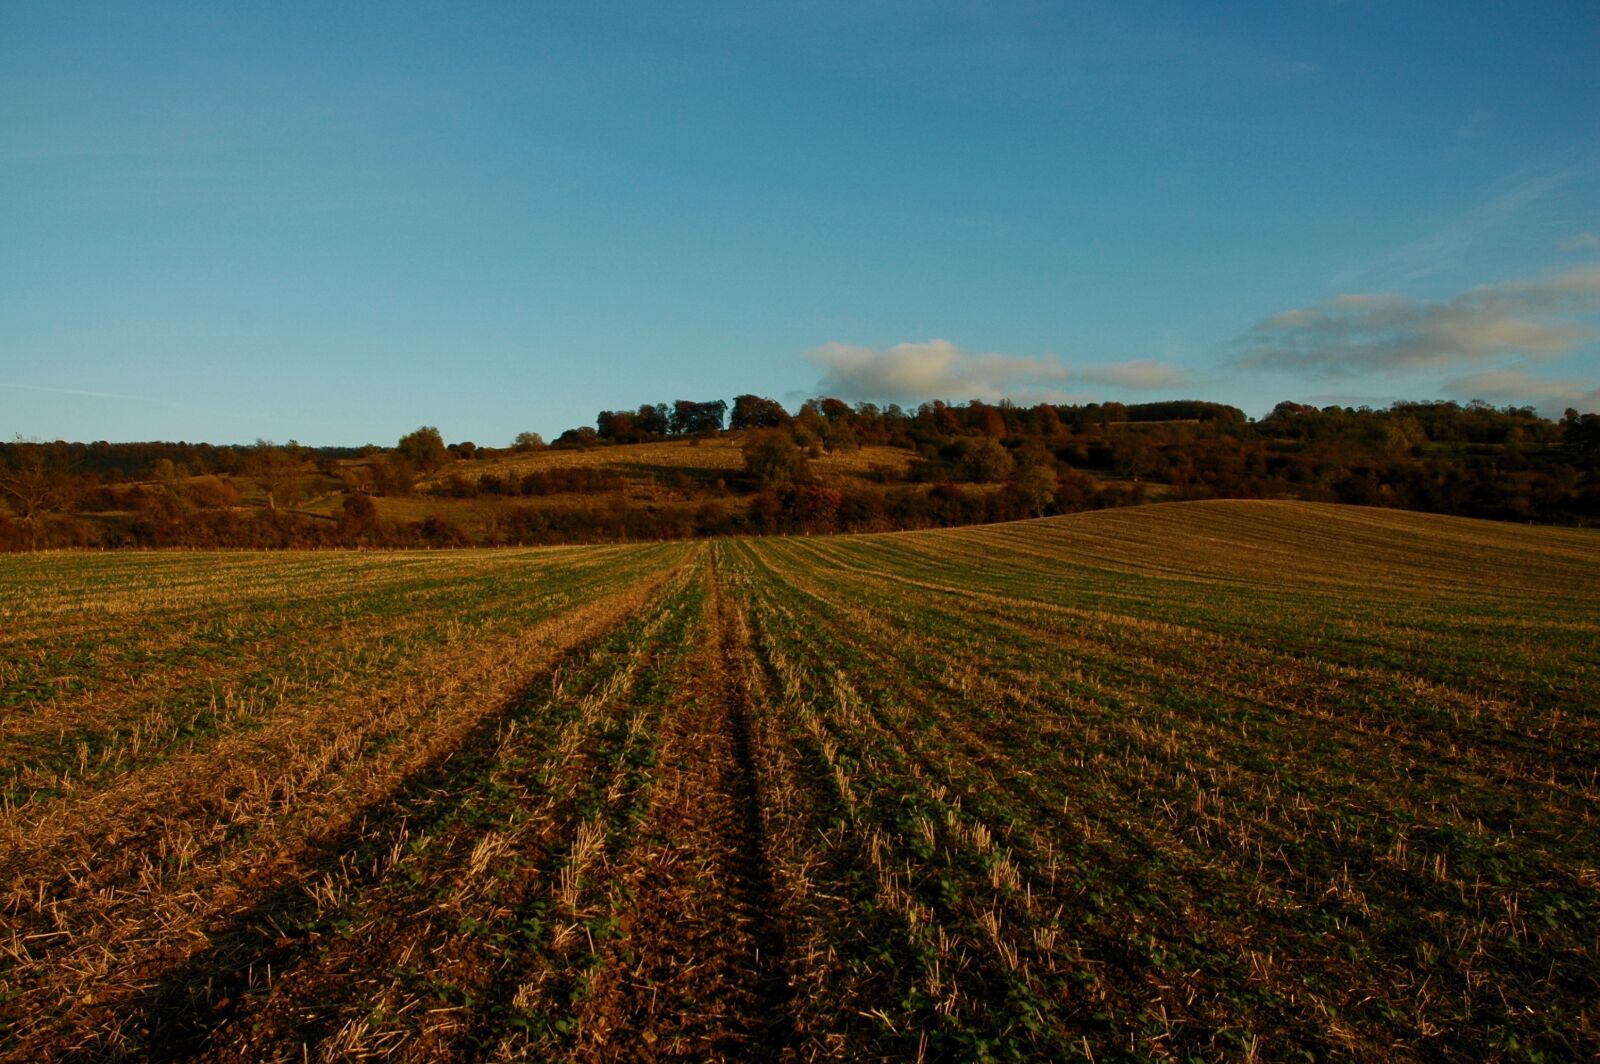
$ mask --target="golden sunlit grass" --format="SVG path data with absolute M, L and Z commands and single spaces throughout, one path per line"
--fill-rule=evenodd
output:
M 612 468 L 633 476 L 652 477 L 675 470 L 729 474 L 743 469 L 743 436 L 734 435 L 696 440 L 680 440 L 599 447 L 588 450 L 550 450 L 456 463 L 422 483 L 426 486 L 458 474 L 473 480 L 484 474 L 520 477 L 532 472 L 579 467 Z M 880 465 L 902 475 L 914 457 L 902 448 L 864 447 L 851 451 L 823 455 L 812 463 L 817 474 L 823 478 L 859 476 Z
M 695 470 L 732 471 L 743 467 L 742 439 L 727 436 L 697 440 L 679 440 L 599 447 L 591 449 L 554 449 L 454 464 L 444 473 L 457 472 L 474 477 L 487 473 L 500 476 L 512 475 L 520 477 L 529 473 L 562 468 L 587 468 L 592 467 L 629 469 L 635 467 Z

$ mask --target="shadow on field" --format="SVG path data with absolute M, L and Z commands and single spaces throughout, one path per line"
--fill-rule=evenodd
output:
M 741 478 L 742 470 L 738 468 L 726 468 L 711 466 L 679 466 L 631 462 L 619 464 L 615 467 L 635 476 L 646 477 L 661 485 L 672 486 L 679 483 L 704 489 L 714 487 L 719 480 L 727 481 Z
M 793 992 L 786 975 L 784 930 L 776 915 L 780 911 L 768 855 L 769 845 L 765 830 L 760 778 L 754 753 L 748 688 L 738 680 L 740 664 L 749 648 L 740 645 L 734 627 L 726 621 L 727 606 L 719 586 L 713 601 L 719 636 L 719 685 L 733 762 L 725 769 L 721 784 L 733 804 L 737 821 L 729 851 L 724 856 L 727 880 L 734 885 L 738 903 L 750 921 L 756 964 L 754 1049 L 760 1050 L 760 1059 L 778 1059 L 783 1048 L 794 1044 Z
M 302 874 L 293 881 L 272 886 L 256 896 L 254 903 L 208 933 L 209 944 L 136 1000 L 136 1058 L 159 1061 L 184 1059 L 205 1051 L 208 1040 L 234 1018 L 249 992 L 268 983 L 270 973 L 289 968 L 323 937 L 317 921 L 317 904 L 307 888 L 329 874 L 338 876 L 352 893 L 374 885 L 387 873 L 383 860 L 403 827 L 415 836 L 451 818 L 473 793 L 471 782 L 492 769 L 502 726 L 524 709 L 552 698 L 552 680 L 562 666 L 581 659 L 610 634 L 609 630 L 562 652 L 534 680 L 476 721 L 458 743 L 441 751 L 406 776 L 385 798 L 351 811 L 347 830 L 309 843 Z M 314 1045 L 332 1032 L 310 1019 L 297 1029 L 305 1045 Z M 101 1053 L 71 1055 L 68 1060 L 100 1060 Z

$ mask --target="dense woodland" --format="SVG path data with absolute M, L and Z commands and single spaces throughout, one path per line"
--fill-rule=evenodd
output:
M 687 401 L 600 412 L 593 425 L 568 429 L 548 444 L 535 433 L 521 433 L 508 448 L 446 443 L 435 428 L 421 427 L 391 447 L 317 448 L 260 441 L 253 445 L 18 441 L 0 446 L 0 549 L 144 547 L 431 547 L 616 541 L 738 534 L 881 531 L 991 522 L 1155 501 L 1213 498 L 1289 498 L 1399 508 L 1513 521 L 1592 525 L 1600 522 L 1600 415 L 1571 412 L 1554 422 L 1527 408 L 1407 401 L 1382 409 L 1310 406 L 1286 401 L 1257 421 L 1232 406 L 1200 401 L 1079 405 L 930 402 L 913 409 L 816 398 L 793 413 L 774 400 L 744 394 L 733 401 Z M 677 441 L 690 448 L 708 440 L 736 440 L 743 458 L 735 468 L 595 463 L 595 451 Z M 825 458 L 853 454 L 897 458 L 856 464 L 849 474 L 821 472 Z

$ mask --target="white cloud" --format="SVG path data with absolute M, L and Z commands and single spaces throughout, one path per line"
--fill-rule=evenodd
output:
M 1447 382 L 1443 389 L 1445 394 L 1462 398 L 1531 403 L 1547 416 L 1556 416 L 1567 407 L 1573 407 L 1584 413 L 1600 410 L 1600 387 L 1593 386 L 1593 382 L 1570 379 L 1553 379 L 1538 377 L 1521 369 L 1504 369 L 1476 373 Z
M 1592 232 L 1581 232 L 1562 242 L 1561 247 L 1564 250 L 1589 251 L 1600 249 L 1600 233 Z
M 1475 287 L 1445 301 L 1425 301 L 1391 293 L 1343 295 L 1310 307 L 1288 310 L 1260 321 L 1237 342 L 1243 348 L 1236 361 L 1245 368 L 1306 372 L 1328 376 L 1342 376 L 1371 371 L 1394 372 L 1421 368 L 1466 365 L 1513 353 L 1540 360 L 1555 357 L 1600 334 L 1594 328 L 1563 318 L 1600 310 L 1600 266 L 1590 265 L 1539 280 L 1515 281 Z
M 1071 374 L 1053 355 L 1031 356 L 974 352 L 939 338 L 920 343 L 904 343 L 885 348 L 872 348 L 834 342 L 813 349 L 806 358 L 824 372 L 817 388 L 824 394 L 847 399 L 905 402 L 931 398 L 997 400 L 1004 398 L 1030 398 L 1060 401 L 1065 395 L 1059 390 Z
M 1150 390 L 1172 387 L 1185 383 L 1186 377 L 1178 367 L 1165 363 L 1152 360 L 1131 360 L 1123 362 L 1090 366 L 1083 370 L 1081 376 L 1087 381 L 1135 390 Z
M 1078 372 L 1067 368 L 1055 355 L 1030 356 L 968 350 L 941 338 L 919 343 L 904 343 L 881 349 L 835 342 L 816 347 L 805 357 L 824 372 L 817 386 L 819 393 L 850 399 L 907 402 L 933 398 L 1065 402 L 1087 401 L 1088 397 L 1067 392 L 1062 387 L 1076 375 L 1086 381 L 1128 390 L 1153 390 L 1185 384 L 1188 379 L 1181 369 L 1166 362 L 1144 359 L 1091 365 Z

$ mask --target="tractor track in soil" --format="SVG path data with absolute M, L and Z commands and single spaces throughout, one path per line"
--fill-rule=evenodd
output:
M 704 641 L 664 722 L 661 775 L 635 847 L 622 857 L 621 879 L 630 895 L 622 916 L 622 933 L 610 948 L 592 995 L 580 1015 L 580 1059 L 686 1059 L 789 1060 L 796 1042 L 792 989 L 785 960 L 785 935 L 767 847 L 758 749 L 751 720 L 748 634 L 723 591 L 713 562 L 709 569 Z

